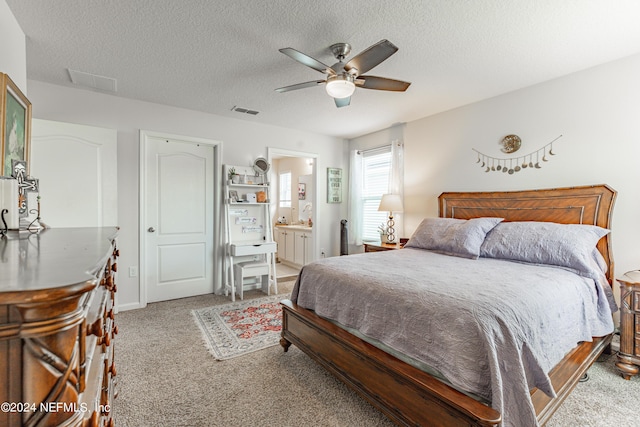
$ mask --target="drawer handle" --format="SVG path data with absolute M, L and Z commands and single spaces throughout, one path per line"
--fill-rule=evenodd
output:
M 109 347 L 111 343 L 111 338 L 109 334 L 106 334 L 102 339 L 101 345 L 102 343 L 104 347 Z M 105 349 L 106 351 L 106 348 Z
M 102 318 L 98 318 L 97 320 L 90 325 L 87 326 L 87 332 L 86 330 L 87 335 L 94 335 L 99 338 L 103 336 L 103 320 Z
M 86 427 L 99 427 L 100 413 L 99 415 L 98 411 L 93 411 Z

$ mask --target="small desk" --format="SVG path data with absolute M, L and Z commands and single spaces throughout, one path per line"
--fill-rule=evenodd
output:
M 402 245 L 399 243 L 395 243 L 373 242 L 364 243 L 364 252 L 375 252 L 393 250 L 402 248 Z

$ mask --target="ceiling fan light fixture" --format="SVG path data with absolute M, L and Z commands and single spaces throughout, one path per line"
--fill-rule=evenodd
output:
M 354 77 L 345 73 L 340 75 L 330 76 L 327 78 L 326 89 L 327 94 L 332 97 L 340 99 L 350 97 L 354 93 L 355 89 Z

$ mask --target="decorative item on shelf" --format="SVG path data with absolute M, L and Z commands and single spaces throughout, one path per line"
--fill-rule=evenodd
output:
M 262 157 L 258 157 L 253 163 L 252 167 L 255 172 L 255 177 L 262 177 L 262 184 L 267 184 L 266 179 L 266 174 L 270 169 L 270 165 L 266 159 Z
M 24 230 L 28 229 L 37 230 L 41 228 L 38 223 L 39 211 L 33 208 L 29 210 L 29 205 L 34 206 L 39 204 L 39 180 L 35 178 L 26 176 L 26 161 L 22 160 L 12 160 L 13 175 L 18 184 L 18 215 L 20 219 L 19 229 Z
M 36 196 L 36 200 L 37 208 L 35 209 L 29 209 L 29 216 L 28 220 L 31 220 L 26 228 L 32 232 L 37 232 L 42 229 L 49 228 L 45 223 L 41 222 L 41 215 L 40 217 L 41 209 L 40 197 L 39 194 Z M 33 217 L 35 214 L 35 218 Z
M 7 223 L 5 219 L 5 214 L 9 213 L 8 209 L 2 208 L 0 211 L 0 217 L 1 221 L 0 230 L 0 237 L 5 237 L 8 231 L 8 227 Z
M 256 199 L 258 203 L 266 203 L 267 201 L 266 191 L 259 191 L 257 192 L 256 193 Z
M 511 158 L 500 158 L 487 155 L 475 149 L 473 149 L 477 154 L 477 159 L 476 163 L 481 165 L 479 167 L 485 168 L 485 172 L 496 171 L 510 174 L 511 175 L 527 168 L 536 169 L 541 169 L 540 160 L 548 162 L 547 154 L 554 157 L 553 144 L 563 135 L 560 135 L 549 143 L 540 148 L 525 155 Z M 503 152 L 511 153 L 517 151 L 520 147 L 521 142 L 520 138 L 515 135 L 509 135 L 503 139 Z
M 387 227 L 384 223 L 380 223 L 382 224 L 378 226 L 378 231 L 380 235 L 380 242 L 382 243 L 386 242 L 387 238 Z
M 239 178 L 240 178 L 236 171 L 234 167 L 231 167 L 228 172 L 228 180 L 233 183 L 236 184 L 239 182 Z
M 389 243 L 393 243 L 395 240 L 395 230 L 394 228 L 395 222 L 393 218 L 393 212 L 403 212 L 403 204 L 400 195 L 396 194 L 383 194 L 380 204 L 377 211 L 389 211 L 389 218 L 387 222 L 386 235 L 386 241 Z
M 308 215 L 307 220 L 307 225 L 310 227 L 312 227 L 313 223 L 311 215 L 312 213 L 312 203 L 308 202 L 310 203 L 306 203 L 301 212 L 302 214 L 306 214 Z
M 238 192 L 235 190 L 230 190 L 229 193 L 229 198 L 232 203 L 235 203 L 239 201 L 239 199 Z
M 247 193 L 245 197 L 246 197 L 246 201 L 249 203 L 256 203 L 257 201 L 257 197 L 256 193 Z

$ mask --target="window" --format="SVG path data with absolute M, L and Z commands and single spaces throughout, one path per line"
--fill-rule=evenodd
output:
M 378 211 L 378 209 L 382 195 L 389 192 L 389 182 L 392 158 L 390 145 L 379 149 L 371 150 L 363 152 L 363 162 L 362 166 L 363 176 L 362 182 L 363 230 L 362 236 L 363 240 L 379 240 L 380 234 L 378 227 L 382 224 L 386 225 L 388 217 L 388 212 L 384 212 Z
M 291 172 L 286 172 L 279 175 L 279 207 L 286 207 L 290 208 L 292 203 L 291 186 Z

